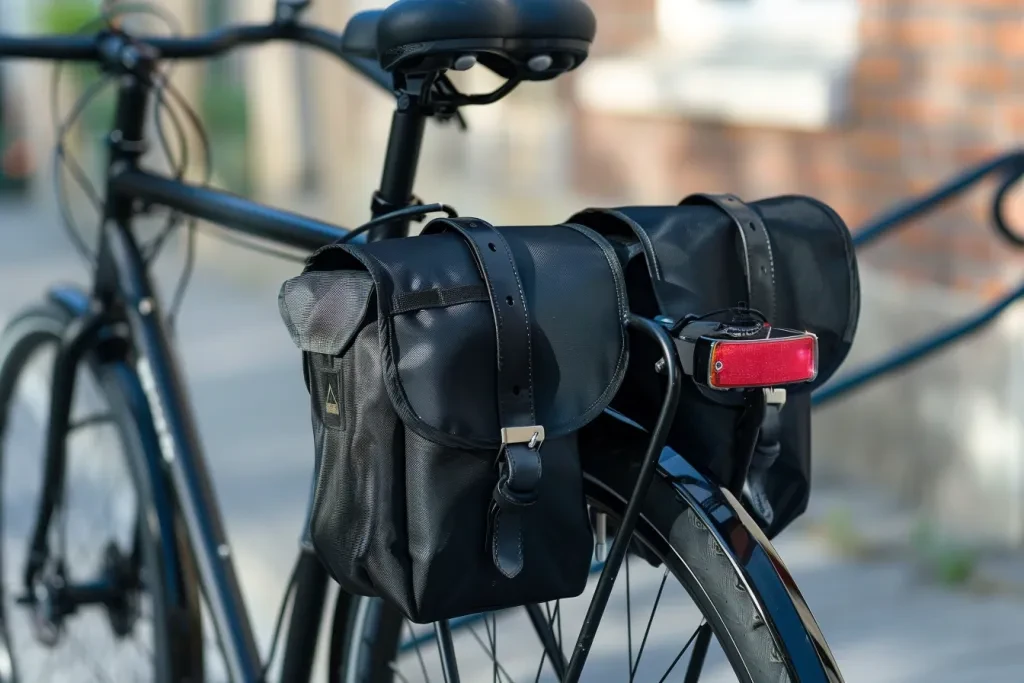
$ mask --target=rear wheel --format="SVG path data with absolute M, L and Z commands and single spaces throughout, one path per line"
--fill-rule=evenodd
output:
M 668 680 L 694 683 L 701 672 L 697 665 L 688 674 L 689 654 L 707 647 L 707 638 L 713 634 L 721 647 L 709 655 L 708 665 L 719 673 L 723 666 L 734 671 L 736 679 L 745 683 L 777 683 L 792 680 L 788 656 L 764 621 L 759 597 L 737 571 L 735 559 L 666 478 L 655 478 L 589 657 L 582 680 L 659 682 Z M 558 645 L 547 653 L 541 643 L 544 627 L 536 628 L 537 609 L 518 608 L 495 614 L 452 621 L 459 669 L 462 681 L 558 681 L 557 665 L 552 666 L 552 650 L 569 659 L 598 578 L 596 572 L 582 597 L 538 606 Z M 409 624 L 397 610 L 379 599 L 341 594 L 335 619 L 331 671 L 331 683 L 422 683 L 445 680 L 431 627 Z M 632 492 L 639 466 L 619 452 L 587 456 L 585 490 L 592 511 L 607 514 L 609 540 Z
M 51 304 L 32 309 L 15 318 L 0 337 L 0 574 L 0 681 L 46 682 L 51 680 L 196 682 L 203 679 L 201 624 L 197 587 L 187 544 L 183 542 L 171 503 L 163 490 L 156 500 L 154 486 L 160 486 L 159 467 L 143 441 L 153 437 L 141 430 L 136 417 L 140 397 L 131 395 L 131 374 L 114 357 L 103 363 L 102 350 L 89 353 L 78 368 L 68 433 L 63 491 L 49 491 L 58 500 L 47 534 L 47 557 L 42 570 L 28 586 L 24 576 L 31 535 L 44 486 L 44 454 L 54 357 L 73 317 L 61 307 Z

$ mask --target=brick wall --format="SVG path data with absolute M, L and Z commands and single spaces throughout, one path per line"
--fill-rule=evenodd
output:
M 814 195 L 832 204 L 852 227 L 898 200 L 931 187 L 961 169 L 1000 150 L 1024 144 L 1024 15 L 1021 0 L 861 0 L 860 55 L 851 80 L 847 121 L 826 132 L 798 132 L 730 126 L 674 118 L 634 117 L 578 111 L 576 181 L 583 192 L 632 201 L 667 202 L 693 191 L 732 191 L 749 198 L 794 191 Z M 865 253 L 865 261 L 884 269 L 898 269 L 904 276 L 986 293 L 996 288 L 1010 255 L 984 223 L 989 194 L 980 188 L 969 199 L 909 228 L 900 237 Z M 599 0 L 592 3 L 598 15 L 599 51 L 620 50 L 652 40 L 653 22 L 649 0 Z M 1017 199 L 1015 216 L 1024 230 L 1024 201 Z
M 598 55 L 619 51 L 640 45 L 648 41 L 655 30 L 655 0 L 589 0 L 589 4 L 597 16 L 599 29 L 591 54 Z

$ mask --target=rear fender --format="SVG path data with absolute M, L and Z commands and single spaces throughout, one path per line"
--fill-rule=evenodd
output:
M 712 533 L 727 554 L 777 641 L 790 656 L 792 669 L 797 681 L 819 681 L 823 683 L 839 683 L 843 680 L 836 662 L 800 591 L 785 565 L 765 534 L 733 494 L 712 482 L 671 449 L 665 449 L 659 464 L 659 474 L 669 480 L 679 496 Z

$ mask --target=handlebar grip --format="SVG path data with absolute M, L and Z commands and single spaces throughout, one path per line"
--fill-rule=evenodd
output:
M 0 58 L 8 57 L 53 60 L 74 61 L 95 61 L 99 55 L 96 37 L 91 34 L 81 36 L 59 36 L 25 37 L 0 36 Z

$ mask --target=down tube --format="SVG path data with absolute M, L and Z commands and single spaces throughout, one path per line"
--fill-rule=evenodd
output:
M 204 590 L 233 681 L 247 683 L 259 681 L 261 668 L 258 651 L 231 559 L 230 549 L 200 445 L 198 434 L 184 385 L 143 260 L 129 229 L 109 221 L 104 228 L 104 244 L 118 275 L 138 356 L 137 368 L 155 424 L 161 451 L 171 473 L 176 498 L 185 518 L 189 539 L 193 545 Z

